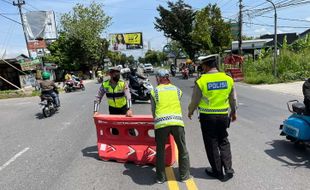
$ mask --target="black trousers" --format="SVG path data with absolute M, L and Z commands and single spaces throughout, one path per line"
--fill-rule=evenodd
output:
M 231 153 L 230 144 L 227 137 L 228 137 L 227 129 L 229 124 L 229 118 L 227 114 L 220 114 L 216 115 L 210 114 L 200 114 L 200 119 L 201 127 L 205 148 L 209 162 L 212 168 L 213 172 L 219 175 L 223 175 L 223 167 L 226 171 L 232 169 L 232 158 Z
M 178 150 L 178 156 L 179 170 L 180 180 L 184 180 L 188 178 L 190 174 L 189 170 L 190 168 L 189 154 L 186 147 L 185 134 L 185 132 L 184 127 L 178 126 L 170 126 L 162 128 L 158 129 L 155 129 L 155 138 L 157 147 L 156 148 L 156 176 L 158 180 L 164 180 L 166 179 L 165 168 L 165 145 L 168 139 L 170 133 L 173 136 L 177 146 Z
M 124 106 L 120 108 L 117 108 L 109 106 L 109 111 L 110 115 L 126 115 L 126 114 L 128 110 L 127 105 Z M 112 128 L 111 131 L 112 134 L 114 135 L 118 135 L 119 133 L 119 132 L 116 128 Z M 129 129 L 129 134 L 132 136 L 136 136 L 135 130 L 133 129 Z

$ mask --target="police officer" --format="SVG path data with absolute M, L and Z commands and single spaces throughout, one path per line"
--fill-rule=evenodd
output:
M 154 119 L 155 125 L 155 140 L 157 145 L 156 152 L 156 171 L 157 183 L 163 183 L 166 181 L 165 168 L 165 144 L 170 133 L 174 138 L 178 148 L 179 154 L 179 172 L 181 181 L 185 181 L 190 178 L 190 174 L 189 169 L 190 166 L 189 161 L 189 155 L 186 146 L 185 138 L 184 123 L 182 119 L 182 112 L 180 100 L 182 95 L 182 91 L 178 88 L 170 83 L 169 76 L 169 71 L 161 69 L 156 74 L 156 78 L 158 85 L 155 89 L 151 91 L 151 101 L 152 111 Z
M 204 143 L 208 158 L 211 168 L 208 168 L 204 171 L 210 176 L 222 180 L 227 180 L 233 177 L 232 159 L 230 145 L 228 138 L 227 128 L 229 127 L 230 121 L 236 121 L 236 96 L 234 88 L 234 83 L 233 79 L 224 73 L 218 71 L 217 66 L 217 61 L 216 56 L 212 55 L 200 58 L 204 74 L 196 80 L 194 88 L 191 102 L 188 108 L 188 116 L 191 120 L 193 113 L 198 106 L 199 116 Z M 228 114 L 229 106 L 231 109 L 230 114 Z M 224 168 L 226 176 L 224 175 L 223 168 Z
M 108 102 L 109 108 L 109 112 L 110 114 L 121 115 L 125 115 L 130 117 L 132 116 L 131 103 L 131 97 L 127 83 L 120 79 L 120 68 L 118 67 L 113 67 L 109 69 L 109 71 L 110 79 L 103 82 L 99 89 L 98 93 L 95 100 L 95 108 L 94 112 L 96 113 L 98 110 L 99 103 L 100 103 L 104 95 L 106 94 Z

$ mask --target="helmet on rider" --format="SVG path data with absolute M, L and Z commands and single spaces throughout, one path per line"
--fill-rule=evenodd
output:
M 49 80 L 50 78 L 50 73 L 45 71 L 42 73 L 42 79 L 45 80 Z
M 156 73 L 156 77 L 163 78 L 168 78 L 169 76 L 169 71 L 165 69 L 159 69 Z
M 191 59 L 187 59 L 186 62 L 186 64 L 192 64 L 192 60 Z

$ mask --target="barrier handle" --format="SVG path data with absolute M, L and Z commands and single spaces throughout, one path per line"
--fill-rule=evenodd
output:
M 94 101 L 94 113 L 99 111 L 99 102 L 98 101 Z

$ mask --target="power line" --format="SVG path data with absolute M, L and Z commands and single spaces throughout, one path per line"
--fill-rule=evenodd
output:
M 310 20 L 299 19 L 289 18 L 278 17 L 278 19 L 283 20 L 292 21 L 305 22 L 309 22 L 310 24 Z M 260 15 L 260 17 L 270 18 L 274 18 L 275 17 L 269 16 Z
M 7 0 L 0 0 L 11 5 L 13 4 L 13 3 Z
M 22 25 L 21 23 L 17 21 L 6 16 L 1 13 L 0 12 L 0 16 L 1 16 L 9 20 L 11 20 L 11 21 L 16 23 Z
M 249 22 L 244 22 L 242 23 L 253 25 L 261 26 L 274 27 L 274 25 L 266 24 L 253 23 Z M 280 26 L 276 26 L 279 28 L 301 28 L 306 29 L 304 28 L 309 29 L 310 29 L 310 26 L 306 27 L 307 26 L 302 27 L 294 26 L 287 26 L 284 25 Z

